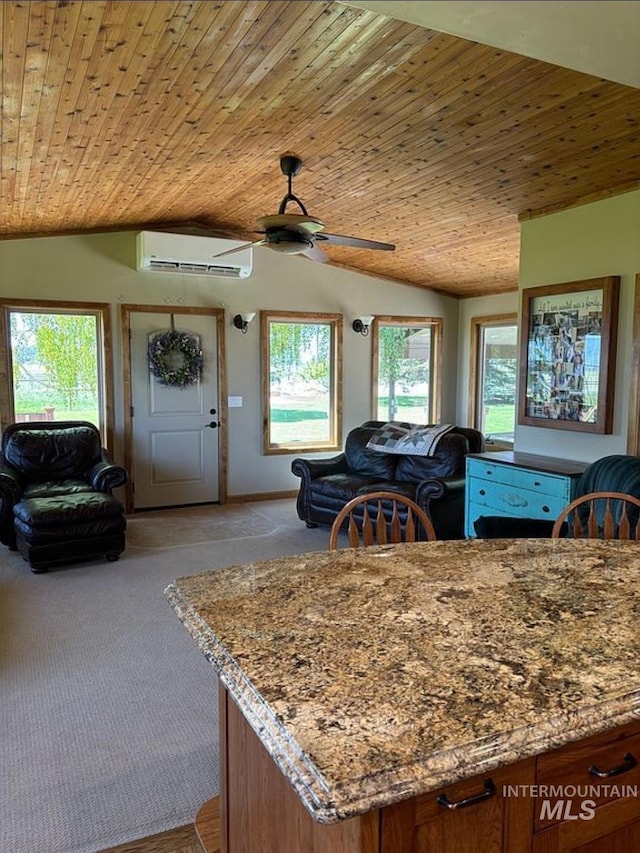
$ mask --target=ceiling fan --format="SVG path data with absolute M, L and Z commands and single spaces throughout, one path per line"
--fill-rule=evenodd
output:
M 298 254 L 319 262 L 325 262 L 329 259 L 320 244 L 347 246 L 358 248 L 393 251 L 396 245 L 352 237 L 326 233 L 322 233 L 325 227 L 322 221 L 308 214 L 304 204 L 292 191 L 292 180 L 302 169 L 302 160 L 294 155 L 282 155 L 280 159 L 281 172 L 288 178 L 288 190 L 281 202 L 277 214 L 264 216 L 258 219 L 259 233 L 265 235 L 260 239 L 237 247 L 216 256 L 220 257 L 240 251 L 252 246 L 264 246 L 284 254 Z M 288 202 L 294 202 L 301 209 L 301 214 L 286 213 Z

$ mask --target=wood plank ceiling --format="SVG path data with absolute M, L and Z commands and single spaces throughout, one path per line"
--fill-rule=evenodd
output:
M 304 159 L 304 169 L 294 181 L 294 191 L 331 232 L 396 243 L 395 253 L 328 247 L 334 263 L 463 297 L 517 289 L 519 218 L 640 186 L 639 90 L 331 2 L 184 2 L 140 0 L 133 2 L 32 2 L 1 3 L 2 89 L 0 234 L 6 237 L 197 221 L 239 235 L 251 235 L 259 215 L 276 212 L 287 185 L 277 162 L 281 153 L 294 152 Z

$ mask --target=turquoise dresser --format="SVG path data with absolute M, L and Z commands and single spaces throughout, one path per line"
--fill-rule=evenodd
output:
M 465 534 L 467 538 L 475 538 L 473 523 L 480 515 L 515 516 L 529 518 L 554 520 L 565 506 L 573 499 L 577 482 L 580 476 L 590 463 L 572 461 L 531 454 L 507 451 L 469 454 L 466 460 L 465 516 Z

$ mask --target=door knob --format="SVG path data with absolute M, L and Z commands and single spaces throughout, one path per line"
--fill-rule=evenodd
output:
M 211 415 L 215 415 L 217 412 L 218 411 L 214 408 L 212 408 L 211 407 L 210 412 Z
M 207 426 L 214 429 L 220 426 L 219 422 L 211 421 Z

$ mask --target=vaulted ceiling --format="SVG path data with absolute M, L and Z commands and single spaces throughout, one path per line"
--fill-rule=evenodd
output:
M 253 240 L 258 216 L 276 213 L 287 186 L 279 167 L 279 155 L 292 151 L 304 160 L 304 169 L 294 180 L 293 191 L 329 231 L 397 244 L 394 253 L 339 247 L 326 249 L 333 263 L 463 297 L 514 290 L 517 286 L 520 218 L 640 187 L 640 90 L 334 2 L 216 2 L 133 1 L 0 3 L 2 58 L 2 114 L 0 164 L 0 235 L 7 237 L 199 222 L 211 229 Z

